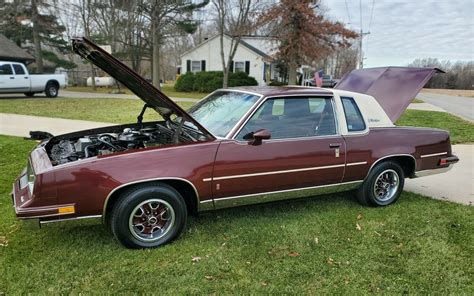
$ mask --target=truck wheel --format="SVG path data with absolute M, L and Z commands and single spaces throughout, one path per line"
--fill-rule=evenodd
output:
M 27 97 L 34 97 L 35 93 L 33 92 L 27 92 L 23 94 Z
M 154 248 L 169 243 L 181 233 L 185 226 L 187 218 L 187 210 L 185 202 L 180 194 L 172 187 L 162 183 L 153 183 L 134 187 L 122 193 L 112 210 L 110 224 L 113 233 L 117 240 L 123 245 L 128 248 Z
M 50 98 L 53 98 L 58 96 L 58 87 L 54 83 L 49 82 L 46 86 L 45 91 L 46 96 Z
M 359 202 L 364 205 L 373 206 L 387 206 L 397 201 L 403 191 L 404 183 L 404 178 L 405 178 L 403 170 L 396 162 L 383 162 L 378 164 L 373 168 L 364 182 L 357 192 L 357 197 Z

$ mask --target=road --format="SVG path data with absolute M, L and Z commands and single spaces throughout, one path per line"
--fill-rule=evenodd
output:
M 64 90 L 59 90 L 59 97 L 66 98 L 108 98 L 131 99 L 138 99 L 138 97 L 134 95 L 122 94 L 95 93 L 70 91 Z M 11 99 L 22 99 L 27 98 L 22 94 L 0 94 L 0 98 Z M 179 102 L 196 102 L 200 100 L 188 98 L 176 98 L 172 97 L 172 100 Z M 42 98 L 46 98 L 45 94 L 36 94 L 35 97 Z
M 441 108 L 448 112 L 461 117 L 474 123 L 474 98 L 465 97 L 457 96 L 453 96 L 441 94 L 437 94 L 425 92 L 421 92 L 416 97 L 426 102 Z

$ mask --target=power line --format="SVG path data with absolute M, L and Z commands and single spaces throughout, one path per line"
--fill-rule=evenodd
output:
M 347 0 L 345 0 L 345 5 L 347 16 L 348 14 L 349 23 L 352 23 L 350 13 L 348 6 Z

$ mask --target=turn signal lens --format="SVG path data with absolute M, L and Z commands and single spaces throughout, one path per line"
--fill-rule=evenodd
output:
M 447 159 L 443 158 L 441 160 L 440 158 L 439 164 L 440 166 L 448 164 Z
M 61 214 L 70 214 L 75 213 L 75 207 L 73 206 L 66 206 L 68 207 L 64 207 L 58 208 L 58 213 Z

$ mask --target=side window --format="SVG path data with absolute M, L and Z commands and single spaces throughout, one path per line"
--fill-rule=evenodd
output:
M 13 68 L 15 72 L 16 75 L 21 75 L 25 74 L 24 68 L 21 65 L 17 64 L 13 64 Z
M 332 102 L 332 98 L 301 97 L 293 97 L 289 98 L 278 98 L 266 100 L 252 116 L 239 133 L 236 138 L 242 141 L 246 135 L 261 129 L 266 129 L 270 131 L 271 135 L 271 139 L 277 139 L 318 136 L 332 135 L 336 134 L 336 126 Z
M 365 130 L 366 126 L 364 120 L 360 111 L 358 107 L 353 98 L 349 97 L 341 97 L 342 102 L 345 114 L 347 125 L 348 132 L 361 131 Z
M 0 67 L 0 75 L 12 75 L 13 73 L 12 69 L 10 64 L 1 64 Z

